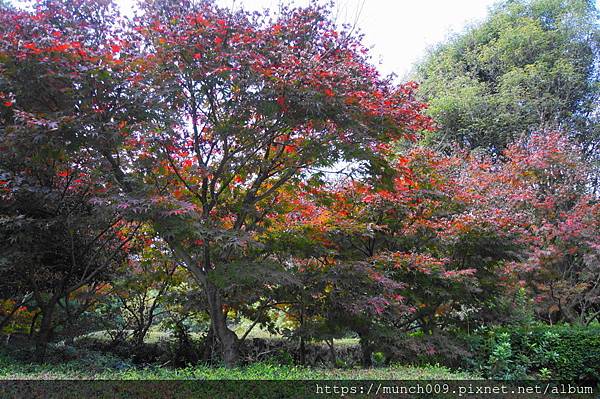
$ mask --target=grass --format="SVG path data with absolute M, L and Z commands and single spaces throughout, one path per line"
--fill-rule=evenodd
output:
M 270 363 L 256 363 L 242 367 L 233 368 L 198 366 L 176 369 L 156 367 L 140 368 L 114 357 L 93 352 L 90 357 L 56 364 L 35 364 L 18 361 L 0 354 L 0 380 L 30 379 L 37 380 L 182 380 L 323 380 L 348 379 L 353 380 L 376 379 L 410 380 L 421 379 L 443 379 L 447 380 L 464 379 L 474 379 L 478 376 L 469 373 L 453 371 L 441 366 L 433 366 L 417 367 L 396 365 L 384 368 L 360 369 L 320 369 L 295 366 L 278 365 Z
M 333 384 L 373 385 L 372 380 L 467 380 L 478 379 L 477 375 L 465 372 L 455 371 L 437 365 L 419 367 L 395 365 L 389 367 L 367 369 L 355 368 L 337 369 L 315 368 L 276 364 L 274 360 L 233 368 L 198 365 L 181 368 L 171 368 L 154 365 L 145 367 L 137 366 L 129 361 L 110 354 L 100 352 L 87 348 L 79 348 L 75 354 L 77 360 L 57 361 L 64 358 L 56 353 L 52 356 L 53 362 L 44 364 L 28 363 L 21 355 L 15 356 L 0 350 L 0 380 L 3 392 L 0 397 L 36 397 L 47 399 L 80 399 L 84 397 L 109 398 L 218 397 L 223 399 L 244 397 L 277 398 L 322 398 L 314 388 L 325 380 L 339 380 Z

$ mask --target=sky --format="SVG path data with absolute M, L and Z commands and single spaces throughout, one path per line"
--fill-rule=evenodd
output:
M 498 0 L 337 0 L 335 13 L 339 22 L 347 22 L 356 25 L 365 36 L 364 44 L 371 48 L 372 59 L 384 76 L 394 72 L 401 79 L 409 72 L 413 64 L 421 59 L 426 53 L 426 49 L 442 41 L 452 32 L 460 32 L 468 23 L 475 23 L 485 18 L 489 6 L 493 5 Z M 221 6 L 241 8 L 249 10 L 260 10 L 266 8 L 277 9 L 280 0 L 216 0 Z M 131 13 L 134 0 L 117 0 L 125 14 Z M 294 0 L 292 4 L 307 5 L 310 0 Z

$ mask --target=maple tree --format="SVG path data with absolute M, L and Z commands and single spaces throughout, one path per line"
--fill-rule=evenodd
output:
M 266 238 L 270 245 L 279 245 L 286 248 L 298 266 L 294 273 L 311 304 L 303 305 L 321 318 L 329 319 L 333 330 L 346 327 L 360 336 L 363 352 L 363 362 L 368 366 L 375 342 L 384 351 L 383 339 L 393 330 L 396 334 L 419 329 L 430 333 L 450 325 L 461 325 L 460 314 L 466 310 L 479 312 L 473 318 L 477 321 L 491 307 L 493 298 L 503 292 L 496 280 L 505 261 L 518 259 L 514 252 L 519 246 L 515 232 L 516 225 L 503 222 L 507 214 L 480 207 L 478 196 L 473 192 L 475 176 L 472 172 L 469 158 L 439 154 L 427 149 L 416 148 L 391 163 L 396 166 L 392 176 L 376 179 L 369 183 L 345 180 L 332 185 L 308 186 L 288 197 L 290 211 L 281 215 L 277 227 L 271 230 Z M 319 310 L 317 297 L 325 302 Z M 297 307 L 298 301 L 291 304 Z
M 44 151 L 51 151 L 50 146 L 41 145 L 42 150 L 33 154 L 38 162 L 25 163 L 25 166 L 13 163 L 10 152 L 4 152 L 0 158 L 0 164 L 7 179 L 0 197 L 0 247 L 2 251 L 2 294 L 4 298 L 23 298 L 15 301 L 15 308 L 29 306 L 28 312 L 35 312 L 30 327 L 37 337 L 37 356 L 41 361 L 44 357 L 46 345 L 57 326 L 71 324 L 94 303 L 98 294 L 112 278 L 112 272 L 127 257 L 128 243 L 136 231 L 135 227 L 125 225 L 120 215 L 108 209 L 95 209 L 90 200 L 92 191 L 97 188 L 83 172 L 69 171 L 56 171 L 55 167 L 60 165 L 56 158 L 45 158 Z M 3 140 L 5 146 L 9 141 Z
M 381 141 L 410 138 L 418 130 L 431 128 L 431 121 L 420 113 L 424 106 L 414 99 L 412 84 L 394 86 L 390 80 L 382 79 L 368 61 L 365 50 L 347 27 L 337 32 L 324 7 L 285 10 L 278 18 L 221 9 L 208 3 L 145 2 L 142 15 L 129 23 L 119 20 L 110 2 L 80 2 L 42 1 L 34 12 L 8 11 L 2 14 L 3 112 L 10 115 L 4 119 L 5 130 L 21 124 L 36 125 L 40 136 L 69 141 L 80 151 L 90 155 L 89 164 L 111 177 L 105 183 L 113 195 L 96 200 L 98 205 L 117 207 L 135 218 L 149 221 L 199 282 L 207 297 L 213 330 L 221 344 L 226 365 L 237 362 L 237 338 L 227 325 L 227 312 L 221 291 L 207 278 L 209 273 L 241 260 L 251 263 L 253 236 L 274 208 L 279 190 L 308 176 L 312 168 L 331 165 L 340 160 L 362 159 L 371 162 L 381 158 L 376 150 Z M 33 73 L 41 77 L 34 83 L 25 78 Z
M 92 48 L 105 38 L 105 31 L 92 33 L 86 28 L 111 15 L 104 3 L 65 3 L 41 2 L 34 13 L 11 9 L 1 13 L 0 56 L 1 71 L 0 88 L 0 188 L 2 220 L 1 242 L 4 262 L 2 272 L 6 282 L 6 296 L 25 295 L 36 313 L 32 326 L 37 328 L 37 358 L 44 359 L 47 344 L 57 326 L 72 322 L 94 303 L 95 297 L 112 278 L 111 272 L 127 257 L 128 244 L 141 224 L 129 224 L 118 208 L 98 207 L 94 200 L 110 192 L 110 185 L 95 167 L 96 158 L 80 145 L 86 143 L 76 129 L 87 124 L 81 113 L 93 100 L 84 103 L 78 91 L 81 74 L 92 74 L 89 68 L 95 59 L 83 48 Z M 39 78 L 32 81 L 32 75 Z
M 513 144 L 505 153 L 508 160 L 496 177 L 499 186 L 504 188 L 505 194 L 502 198 L 514 215 L 522 215 L 521 226 L 525 227 L 521 238 L 528 251 L 520 262 L 510 265 L 517 277 L 519 286 L 529 287 L 534 298 L 535 308 L 539 318 L 551 322 L 590 323 L 598 318 L 599 234 L 599 204 L 589 180 L 591 166 L 586 161 L 578 146 L 559 133 L 554 132 L 546 135 L 535 134 L 530 139 Z
M 153 231 L 147 229 L 136 236 L 131 243 L 132 251 L 136 256 L 130 256 L 127 263 L 117 272 L 111 282 L 111 290 L 104 302 L 108 309 L 118 313 L 122 322 L 116 329 L 117 332 L 112 339 L 124 341 L 129 330 L 133 341 L 133 346 L 137 350 L 143 347 L 144 339 L 153 325 L 166 312 L 160 308 L 167 299 L 167 291 L 183 280 L 177 271 L 178 266 L 169 255 L 160 241 L 156 239 Z
M 334 299 L 315 312 L 321 318 L 331 318 L 333 330 L 348 327 L 365 341 L 384 342 L 386 331 L 423 331 L 429 333 L 460 326 L 468 331 L 478 325 L 510 320 L 515 315 L 520 289 L 526 287 L 528 298 L 534 298 L 539 317 L 550 321 L 589 322 L 596 318 L 597 284 L 598 213 L 597 202 L 588 192 L 586 166 L 576 145 L 558 133 L 534 134 L 530 139 L 512 144 L 504 153 L 502 162 L 486 155 L 461 151 L 445 154 L 419 147 L 407 150 L 401 157 L 391 152 L 396 170 L 391 177 L 364 182 L 345 179 L 332 185 L 308 186 L 288 197 L 289 212 L 283 214 L 268 240 L 293 249 L 288 252 L 299 266 L 295 272 L 309 296 L 312 307 L 318 307 L 318 298 L 339 290 Z M 373 289 L 359 288 L 360 277 L 348 272 L 348 281 L 355 281 L 356 292 L 345 286 L 344 278 L 328 279 L 328 270 L 340 271 L 358 262 L 380 285 Z M 344 311 L 344 296 L 349 296 L 353 307 L 369 314 L 361 302 L 378 304 L 362 326 L 353 311 Z M 394 312 L 387 320 L 377 317 L 386 313 L 390 305 Z M 306 270 L 305 262 L 313 263 L 312 272 Z M 344 324 L 344 314 L 352 323 Z M 395 295 L 385 295 L 386 289 Z M 362 352 L 369 353 L 366 344 Z

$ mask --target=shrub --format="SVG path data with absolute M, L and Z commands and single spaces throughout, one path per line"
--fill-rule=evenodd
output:
M 437 331 L 433 334 L 425 334 L 421 332 L 409 334 L 398 334 L 392 339 L 384 343 L 383 349 L 388 363 L 393 363 L 417 365 L 437 364 L 452 368 L 466 368 L 473 362 L 469 360 L 474 356 L 469 349 L 469 343 L 465 337 L 440 331 Z
M 592 327 L 561 325 L 555 326 L 541 325 L 526 327 L 502 327 L 482 331 L 471 343 L 473 352 L 477 354 L 475 361 L 477 367 L 489 378 L 508 379 L 520 379 L 533 378 L 578 381 L 589 381 L 596 382 L 600 381 L 600 327 Z

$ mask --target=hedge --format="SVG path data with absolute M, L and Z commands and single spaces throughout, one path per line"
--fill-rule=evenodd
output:
M 596 326 L 591 327 L 563 325 L 552 326 L 546 325 L 538 325 L 529 327 L 502 327 L 484 330 L 475 338 L 471 340 L 471 347 L 475 357 L 475 365 L 487 378 L 508 379 L 520 379 L 537 378 L 558 380 L 600 382 L 600 327 Z

